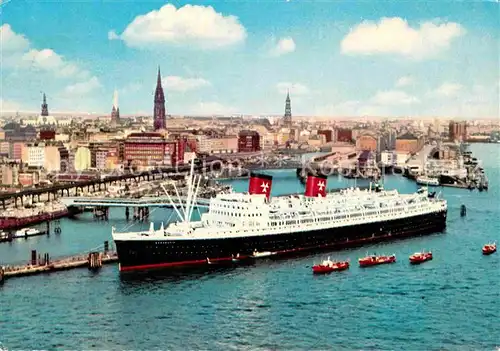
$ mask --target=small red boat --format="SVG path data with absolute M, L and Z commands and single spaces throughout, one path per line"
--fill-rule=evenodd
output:
M 497 246 L 496 248 L 496 243 L 490 243 L 483 246 L 482 251 L 484 255 L 488 255 L 493 253 L 496 252 Z
M 419 264 L 433 259 L 433 257 L 432 252 L 418 252 L 409 256 L 409 260 L 411 264 Z
M 340 261 L 342 262 L 331 261 L 329 257 L 326 261 L 325 259 L 321 264 L 315 265 L 312 267 L 314 275 L 315 274 L 321 274 L 330 273 L 334 271 L 340 271 L 345 270 L 349 268 L 349 261 Z
M 375 256 L 377 255 L 369 256 L 365 257 L 358 260 L 360 267 L 365 267 L 378 265 L 383 264 L 393 263 L 396 262 L 396 257 L 394 253 L 393 255 L 387 256 Z

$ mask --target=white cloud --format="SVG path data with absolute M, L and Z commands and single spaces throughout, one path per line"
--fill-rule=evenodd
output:
M 236 108 L 230 106 L 226 106 L 218 102 L 213 101 L 211 102 L 201 102 L 196 105 L 192 110 L 192 114 L 199 115 L 230 115 L 238 112 Z
M 13 101 L 5 100 L 2 98 L 0 98 L 0 112 L 16 112 L 20 110 L 20 105 L 17 103 Z
M 276 88 L 280 94 L 285 94 L 289 91 L 291 95 L 305 95 L 310 93 L 310 91 L 308 87 L 300 83 L 285 82 L 281 82 L 276 85 Z
M 113 31 L 108 32 L 108 39 L 122 39 L 128 46 L 140 48 L 164 44 L 192 45 L 206 49 L 219 48 L 235 44 L 244 41 L 247 35 L 246 30 L 235 16 L 225 16 L 217 12 L 210 6 L 186 5 L 177 9 L 173 4 L 166 4 L 158 10 L 154 10 L 144 15 L 137 16 L 127 27 L 120 36 Z
M 68 85 L 64 90 L 65 94 L 74 96 L 77 95 L 81 96 L 82 95 L 86 95 L 95 91 L 101 88 L 102 88 L 102 86 L 97 77 L 93 77 L 88 80 L 70 85 Z
M 164 80 L 167 91 L 173 91 L 184 92 L 198 89 L 212 85 L 210 82 L 202 78 L 185 78 L 178 76 L 167 76 Z
M 395 84 L 396 87 L 403 87 L 411 85 L 414 83 L 414 78 L 410 76 L 403 76 L 398 79 Z
M 88 77 L 88 72 L 82 70 L 74 64 L 66 60 L 60 55 L 55 52 L 51 49 L 44 49 L 40 50 L 32 49 L 22 55 L 22 60 L 24 61 L 32 67 L 51 72 L 61 77 L 74 77 L 78 76 L 83 79 Z
M 341 43 L 341 52 L 345 54 L 358 54 L 362 55 L 385 54 L 396 54 L 417 59 L 422 59 L 431 57 L 448 48 L 454 39 L 465 34 L 465 29 L 459 24 L 452 22 L 443 23 L 439 24 L 431 22 L 422 22 L 417 29 L 410 27 L 407 21 L 398 17 L 392 18 L 383 18 L 377 23 L 370 21 L 365 21 L 353 28 L 343 39 Z
M 457 95 L 463 88 L 464 87 L 460 84 L 455 83 L 445 82 L 434 91 L 433 94 L 434 95 L 442 97 L 453 97 Z
M 3 61 L 4 67 L 8 68 L 12 67 L 21 68 L 32 68 L 49 72 L 59 77 L 70 77 L 84 79 L 89 78 L 89 73 L 55 52 L 54 50 L 46 48 L 40 50 L 30 47 L 31 45 L 28 39 L 24 35 L 15 33 L 9 24 L 5 24 L 0 27 L 0 36 L 2 43 L 1 57 Z
M 108 33 L 108 40 L 119 40 L 120 38 L 120 37 L 114 30 L 110 30 Z
M 392 90 L 390 91 L 379 91 L 370 99 L 370 103 L 378 105 L 405 105 L 409 104 L 418 103 L 419 99 L 402 91 Z
M 18 34 L 14 32 L 9 24 L 3 24 L 0 28 L 0 38 L 2 55 L 5 53 L 15 51 L 13 52 L 19 51 L 23 51 L 29 47 L 29 42 L 24 35 Z
M 488 118 L 500 118 L 499 104 L 498 102 L 499 90 L 497 84 L 479 85 L 474 85 L 470 88 L 462 86 L 458 84 L 446 83 L 430 94 L 435 97 L 438 89 L 442 88 L 440 92 L 453 95 L 441 95 L 439 96 L 452 97 L 454 99 L 436 99 L 436 104 L 432 110 L 433 114 L 459 118 L 475 118 L 479 117 Z M 452 85 L 461 86 L 453 88 Z
M 273 56 L 279 56 L 293 52 L 296 50 L 296 45 L 292 37 L 287 37 L 285 38 L 281 38 L 276 45 L 269 53 Z

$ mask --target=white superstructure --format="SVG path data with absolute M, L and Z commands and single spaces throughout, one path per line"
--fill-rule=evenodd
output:
M 326 197 L 308 197 L 301 195 L 295 195 L 284 197 L 275 197 L 268 200 L 265 195 L 253 195 L 242 193 L 219 194 L 210 200 L 208 213 L 201 214 L 201 221 L 190 221 L 198 187 L 192 187 L 195 182 L 191 180 L 186 208 L 179 208 L 172 202 L 175 210 L 181 221 L 171 224 L 165 229 L 154 230 L 152 222 L 150 231 L 121 233 L 113 231 L 113 239 L 118 240 L 179 240 L 229 238 L 279 234 L 289 234 L 293 232 L 310 231 L 388 221 L 446 211 L 447 201 L 429 196 L 427 189 L 423 188 L 412 194 L 399 194 L 397 190 L 386 191 L 362 190 L 353 188 L 327 194 Z

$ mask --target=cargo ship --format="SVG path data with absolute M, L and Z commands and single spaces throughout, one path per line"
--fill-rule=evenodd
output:
M 304 194 L 278 197 L 271 197 L 272 176 L 252 173 L 250 177 L 248 192 L 219 194 L 210 199 L 208 211 L 202 214 L 200 221 L 191 221 L 199 185 L 199 176 L 194 177 L 192 167 L 188 182 L 188 194 L 185 206 L 180 207 L 167 195 L 180 220 L 155 230 L 152 222 L 149 230 L 134 232 L 119 232 L 112 228 L 112 236 L 117 249 L 120 272 L 158 268 L 194 266 L 232 263 L 237 256 L 238 262 L 328 249 L 333 249 L 444 231 L 446 226 L 447 202 L 423 188 L 412 194 L 401 194 L 396 190 L 386 190 L 376 187 L 365 190 L 351 188 L 327 194 L 327 178 L 308 175 Z M 264 252 L 269 254 L 259 255 Z

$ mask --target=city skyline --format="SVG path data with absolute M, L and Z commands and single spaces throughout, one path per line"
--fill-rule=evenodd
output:
M 493 2 L 455 3 L 381 3 L 362 7 L 362 3 L 344 2 L 311 4 L 291 1 L 269 1 L 264 4 L 236 3 L 176 2 L 175 6 L 164 2 L 130 3 L 120 7 L 112 3 L 94 5 L 90 2 L 65 4 L 8 2 L 3 4 L 1 33 L 2 77 L 0 107 L 2 111 L 40 111 L 41 91 L 46 92 L 51 111 L 83 111 L 109 114 L 115 85 L 120 95 L 120 110 L 123 115 L 143 114 L 152 115 L 157 66 L 161 66 L 167 113 L 174 115 L 242 114 L 283 115 L 283 101 L 289 89 L 295 116 L 396 116 L 476 118 L 498 118 L 498 44 L 500 27 Z M 57 13 L 58 21 L 46 21 Z

